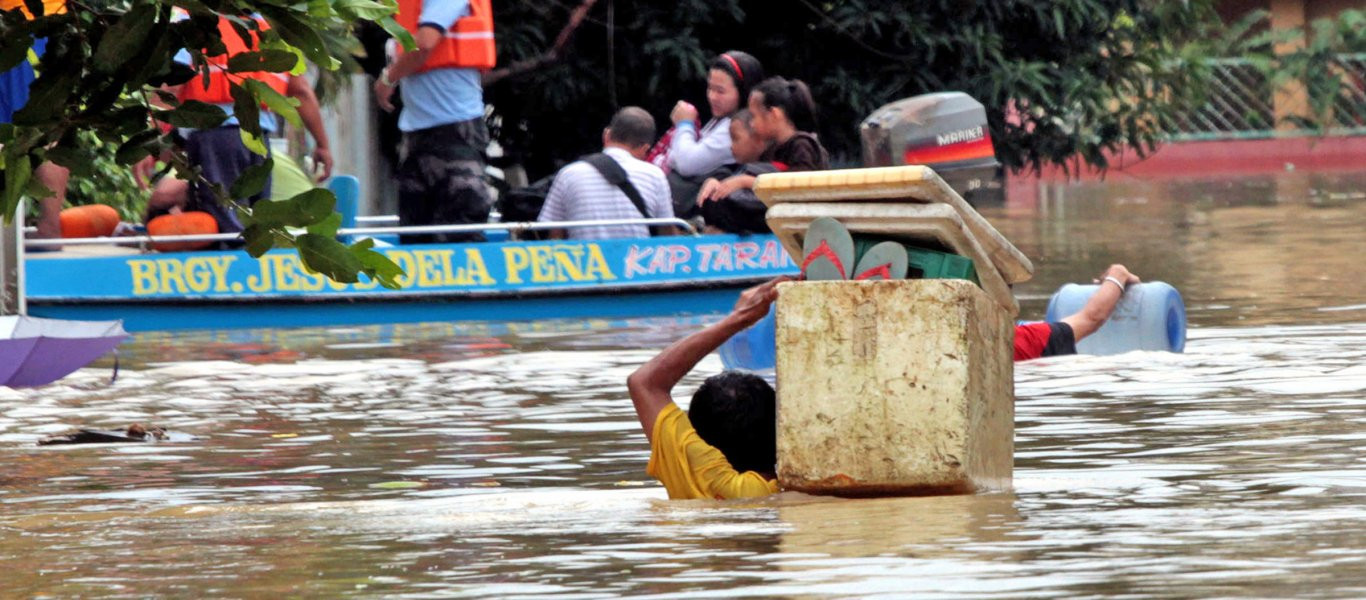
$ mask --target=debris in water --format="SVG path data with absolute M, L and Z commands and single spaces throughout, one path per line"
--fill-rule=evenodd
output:
M 81 428 L 74 431 L 47 437 L 39 440 L 38 445 L 90 444 L 172 441 L 187 441 L 195 438 L 184 434 L 170 434 L 160 427 L 137 424 L 132 424 L 125 430 L 100 430 Z

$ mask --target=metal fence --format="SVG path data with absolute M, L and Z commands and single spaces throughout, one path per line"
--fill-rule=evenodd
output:
M 1240 59 L 1224 59 L 1216 62 L 1211 86 L 1204 104 L 1197 109 L 1162 124 L 1172 139 L 1177 141 L 1271 137 L 1277 134 L 1274 86 L 1267 75 L 1249 61 Z M 1366 54 L 1338 56 L 1335 67 L 1339 72 L 1344 84 L 1334 100 L 1331 119 L 1327 125 L 1327 133 L 1338 135 L 1366 135 Z

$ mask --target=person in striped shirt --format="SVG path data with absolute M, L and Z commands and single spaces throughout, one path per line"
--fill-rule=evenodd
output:
M 620 185 L 609 182 L 606 176 L 586 158 L 567 165 L 556 174 L 538 218 L 539 222 L 613 220 L 649 218 L 672 218 L 674 214 L 669 185 L 661 169 L 643 160 L 655 136 L 655 121 L 648 112 L 638 107 L 626 107 L 617 112 L 603 134 L 604 154 L 624 172 L 629 185 L 634 188 L 642 200 L 644 211 L 640 210 Z M 650 237 L 651 232 L 648 226 L 627 224 L 551 230 L 551 238 L 585 240 Z

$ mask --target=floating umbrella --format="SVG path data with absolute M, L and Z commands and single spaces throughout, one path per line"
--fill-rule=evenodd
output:
M 128 337 L 120 321 L 80 321 L 38 318 L 23 316 L 0 317 L 0 385 L 15 387 L 39 386 L 53 382 L 88 364 L 115 347 Z

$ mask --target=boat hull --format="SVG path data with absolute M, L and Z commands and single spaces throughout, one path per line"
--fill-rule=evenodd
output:
M 389 290 L 365 278 L 346 285 L 306 271 L 293 250 L 277 250 L 255 259 L 240 251 L 211 251 L 110 256 L 34 256 L 26 261 L 26 290 L 31 314 L 54 318 L 123 319 L 128 331 L 317 326 L 457 320 L 533 320 L 553 318 L 620 318 L 714 313 L 728 309 L 737 289 L 774 276 L 798 272 L 796 266 L 773 236 L 710 235 L 706 236 L 590 241 L 552 241 L 415 245 L 379 249 L 406 270 L 400 290 Z

